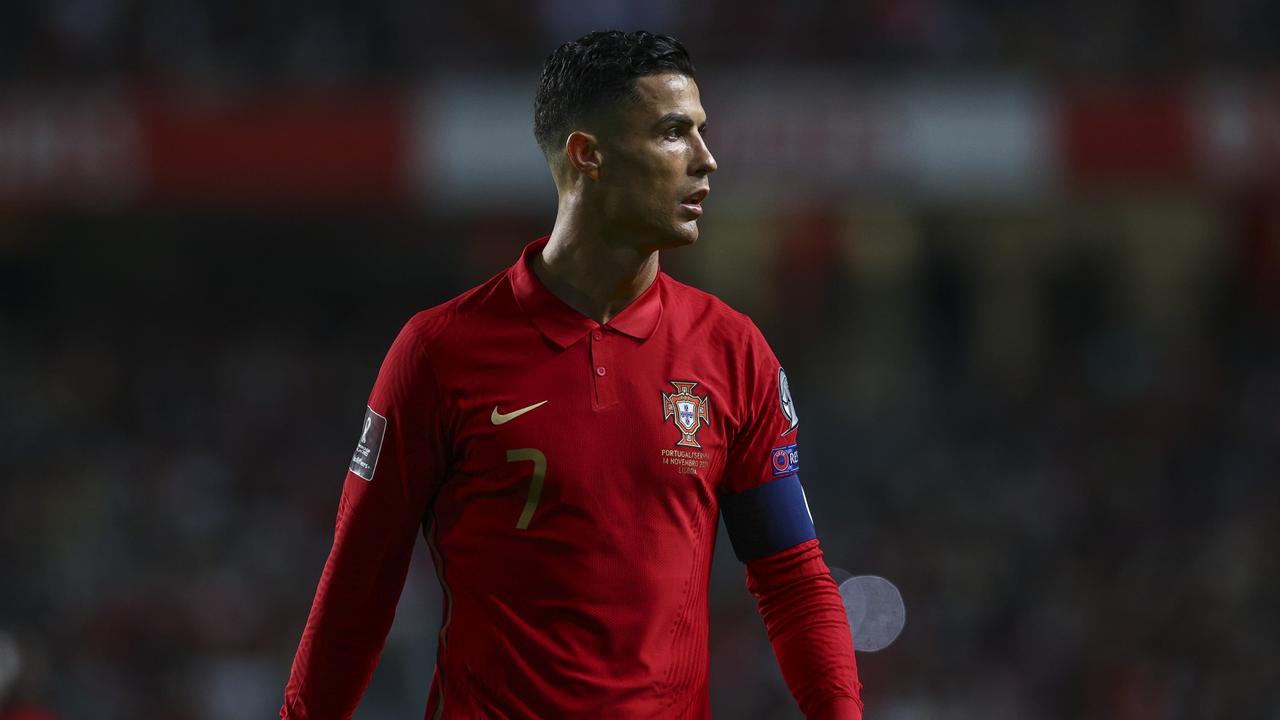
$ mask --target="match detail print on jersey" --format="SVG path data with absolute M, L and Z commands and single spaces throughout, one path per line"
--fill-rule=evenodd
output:
M 490 418 L 492 424 L 496 426 L 504 424 L 538 408 L 547 403 L 548 399 L 543 401 L 524 407 L 508 413 L 500 413 L 498 407 L 495 405 Z
M 374 475 L 387 424 L 387 419 L 367 406 L 360 437 L 349 466 L 350 471 L 366 481 L 371 481 Z

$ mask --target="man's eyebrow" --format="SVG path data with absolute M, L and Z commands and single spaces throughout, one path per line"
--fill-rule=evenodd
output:
M 680 112 L 669 112 L 661 117 L 658 121 L 654 123 L 655 127 L 670 124 L 691 127 L 694 125 L 693 119 L 687 114 Z

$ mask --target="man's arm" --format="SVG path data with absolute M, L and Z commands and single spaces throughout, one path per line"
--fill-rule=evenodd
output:
M 813 720 L 861 720 L 862 706 L 851 632 L 842 600 L 823 558 L 798 476 L 792 473 L 751 489 L 721 498 L 722 514 L 737 557 L 747 565 L 747 588 L 755 597 L 785 681 L 805 716 Z
M 357 448 L 343 486 L 333 542 L 293 664 L 280 716 L 289 720 L 349 719 L 366 689 L 391 624 L 423 515 L 445 461 L 445 446 L 440 429 L 440 396 L 423 348 L 421 314 L 409 322 L 389 350 L 370 397 Z
M 816 538 L 747 564 L 747 587 L 755 597 L 783 677 L 805 716 L 813 720 L 861 720 L 862 708 L 853 644 L 844 606 Z
M 862 706 L 853 643 L 842 599 L 824 561 L 799 475 L 798 417 L 785 374 L 761 335 L 752 327 L 744 351 L 742 424 L 733 440 L 722 481 L 721 512 L 736 555 L 747 566 L 747 586 L 756 599 L 784 679 L 805 716 L 813 720 L 861 720 Z

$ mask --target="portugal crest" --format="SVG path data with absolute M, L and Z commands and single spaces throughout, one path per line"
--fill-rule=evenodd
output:
M 707 395 L 700 396 L 693 394 L 692 390 L 699 383 L 686 381 L 669 381 L 677 390 L 671 394 L 662 393 L 664 420 L 674 417 L 674 424 L 683 437 L 674 444 L 679 447 L 702 448 L 695 437 L 703 422 L 709 422 L 709 400 Z

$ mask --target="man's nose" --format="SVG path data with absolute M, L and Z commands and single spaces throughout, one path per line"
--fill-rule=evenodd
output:
M 718 165 L 707 144 L 699 133 L 695 149 L 696 155 L 692 170 L 692 174 L 701 177 L 709 174 L 717 170 Z

